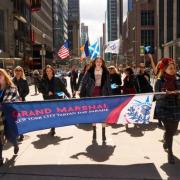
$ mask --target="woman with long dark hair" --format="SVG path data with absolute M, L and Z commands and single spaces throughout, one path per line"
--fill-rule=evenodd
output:
M 101 57 L 97 57 L 92 63 L 90 68 L 85 75 L 82 81 L 80 89 L 80 96 L 83 97 L 92 97 L 103 96 L 107 96 L 111 95 L 111 90 L 109 73 L 105 64 L 105 62 Z M 106 142 L 106 138 L 105 131 L 106 124 L 102 124 L 102 140 L 104 144 Z M 93 124 L 93 141 L 96 141 L 96 124 Z
M 43 97 L 45 100 L 60 99 L 63 97 L 58 95 L 61 93 L 59 92 L 64 92 L 67 97 L 70 97 L 70 95 L 62 81 L 59 78 L 55 77 L 55 71 L 53 67 L 49 65 L 47 65 L 45 69 L 43 71 L 43 77 L 40 83 L 39 87 L 39 91 L 42 93 Z M 55 128 L 51 128 L 50 134 L 53 136 L 55 135 Z

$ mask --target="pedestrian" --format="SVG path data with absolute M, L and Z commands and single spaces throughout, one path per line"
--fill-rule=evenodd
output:
M 111 86 L 112 95 L 120 95 L 121 93 L 121 86 L 122 82 L 121 80 L 121 76 L 118 72 L 115 66 L 110 66 L 108 69 L 110 74 L 110 78 Z
M 18 93 L 17 89 L 13 83 L 10 77 L 4 69 L 0 69 L 0 102 L 2 103 L 18 101 L 19 100 Z M 9 140 L 6 135 L 6 119 L 4 119 L 4 114 L 1 110 L 0 112 L 0 166 L 4 165 L 3 164 L 3 156 L 2 158 L 3 144 L 4 144 L 3 139 L 4 136 Z M 19 150 L 18 144 L 16 140 L 14 142 L 10 142 L 14 145 L 14 154 L 17 154 Z
M 176 79 L 176 67 L 175 62 L 173 59 L 169 58 L 163 58 L 161 61 L 159 68 L 160 68 L 160 71 L 158 75 L 158 78 L 155 84 L 155 91 L 158 92 L 164 92 L 167 94 L 163 95 L 156 95 L 157 117 L 163 122 L 165 130 L 164 137 L 164 142 L 163 147 L 168 154 L 168 161 L 171 165 L 175 163 L 175 159 L 173 153 L 172 144 L 173 146 L 173 137 L 175 134 L 177 130 L 180 118 L 180 110 L 179 112 L 180 106 L 180 94 L 176 91 L 180 90 L 179 82 Z
M 75 97 L 77 88 L 77 84 L 78 72 L 76 69 L 76 66 L 74 65 L 73 64 L 71 72 L 69 73 L 70 81 L 71 88 L 72 92 L 72 96 Z
M 58 99 L 62 99 L 63 97 L 59 94 L 62 92 L 68 97 L 70 98 L 70 95 L 65 86 L 59 78 L 55 77 L 55 71 L 53 67 L 49 65 L 47 65 L 43 71 L 43 76 L 39 86 L 39 92 L 41 92 L 43 96 L 44 99 L 47 100 Z M 50 134 L 53 136 L 55 135 L 55 128 L 51 128 Z
M 20 101 L 25 101 L 26 96 L 29 94 L 29 89 L 28 82 L 27 82 L 25 74 L 23 68 L 21 66 L 17 66 L 14 70 L 14 75 L 13 82 L 17 88 L 18 90 Z M 24 137 L 25 136 L 21 135 L 19 137 L 19 141 L 23 141 Z
M 139 71 L 138 71 L 136 76 L 137 86 L 137 92 L 140 93 L 148 93 L 153 92 L 153 87 L 151 86 L 150 75 L 146 72 L 145 68 L 145 64 L 144 63 L 140 63 L 139 66 Z
M 122 90 L 123 94 L 136 94 L 137 92 L 137 84 L 135 76 L 132 68 L 131 67 L 127 67 L 125 70 L 125 72 L 126 76 L 125 76 L 123 85 Z
M 109 74 L 108 70 L 105 64 L 105 62 L 101 57 L 97 57 L 92 63 L 90 68 L 85 75 L 83 79 L 81 84 L 80 91 L 81 97 L 92 97 L 103 96 L 107 96 L 111 95 L 110 77 Z M 102 140 L 104 144 L 106 141 L 106 137 L 105 132 L 106 124 L 102 124 Z M 96 141 L 96 124 L 93 124 L 93 141 Z
M 33 72 L 33 76 L 35 91 L 35 95 L 38 95 L 38 88 L 41 78 L 40 74 L 38 70 L 34 70 Z
M 80 85 L 85 74 L 89 69 L 90 68 L 90 64 L 85 64 L 84 68 L 83 69 L 79 75 L 78 79 L 77 88 L 79 91 Z

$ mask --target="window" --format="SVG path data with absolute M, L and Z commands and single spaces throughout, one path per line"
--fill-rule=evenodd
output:
M 141 25 L 144 26 L 150 25 L 154 25 L 154 11 L 150 10 L 146 11 L 142 10 L 144 11 L 141 11 Z
M 177 0 L 177 38 L 180 38 L 180 0 Z
M 159 3 L 159 45 L 161 48 L 163 43 L 164 45 L 164 0 L 160 0 Z
M 154 48 L 154 30 L 141 30 L 141 45 L 144 46 L 152 46 L 150 47 Z
M 5 42 L 4 35 L 5 37 L 4 28 L 4 11 L 0 10 L 0 50 L 5 50 Z
M 168 42 L 173 40 L 173 1 L 171 0 L 167 0 L 167 15 L 168 13 L 167 20 L 167 40 Z

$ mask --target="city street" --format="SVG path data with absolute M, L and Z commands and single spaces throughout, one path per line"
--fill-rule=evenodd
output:
M 148 125 L 144 125 L 139 128 L 134 128 L 132 125 L 127 132 L 123 126 L 119 125 L 107 128 L 107 144 L 102 146 L 101 135 L 101 126 L 98 126 L 98 144 L 92 144 L 92 133 L 90 125 L 80 125 L 60 128 L 56 129 L 56 134 L 54 138 L 48 135 L 49 130 L 40 131 L 26 134 L 25 139 L 20 145 L 20 150 L 18 156 L 13 156 L 13 149 L 9 144 L 5 146 L 4 156 L 6 159 L 6 163 L 4 167 L 0 168 L 0 179 L 3 180 L 25 180 L 53 180 L 57 179 L 68 180 L 77 180 L 81 179 L 85 180 L 100 179 L 104 179 L 111 180 L 115 179 L 119 180 L 132 179 L 147 179 L 152 180 L 161 179 L 180 180 L 180 150 L 180 127 L 174 142 L 174 153 L 178 159 L 175 165 L 171 165 L 167 164 L 167 156 L 162 147 L 163 130 L 157 128 L 157 122 L 151 119 L 151 123 Z M 30 100 L 38 100 L 42 99 L 42 95 L 32 96 L 34 93 L 34 87 L 31 86 L 31 92 L 27 99 Z

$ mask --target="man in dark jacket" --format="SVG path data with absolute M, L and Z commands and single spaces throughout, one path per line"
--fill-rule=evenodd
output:
M 137 83 L 137 88 L 136 88 L 138 93 L 146 93 L 153 92 L 153 89 L 150 83 L 150 76 L 145 70 L 145 65 L 144 63 L 140 63 L 139 66 L 139 70 L 140 68 L 139 72 L 136 77 Z
M 71 72 L 69 73 L 70 81 L 71 88 L 73 97 L 75 97 L 75 95 L 77 88 L 77 83 L 78 73 L 75 66 L 73 66 Z

